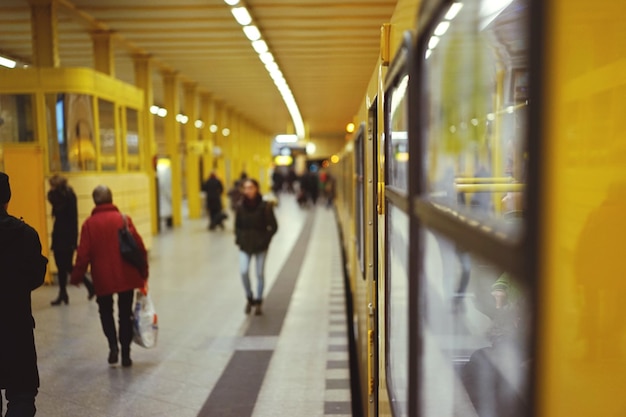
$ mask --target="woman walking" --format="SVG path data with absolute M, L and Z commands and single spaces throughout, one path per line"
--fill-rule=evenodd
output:
M 58 275 L 59 292 L 57 298 L 50 303 L 56 307 L 62 303 L 69 304 L 69 299 L 67 289 L 67 278 L 72 270 L 72 263 L 78 236 L 78 220 L 77 199 L 72 187 L 69 186 L 66 178 L 59 175 L 53 175 L 49 180 L 50 189 L 47 195 L 48 200 L 52 207 L 52 214 L 54 221 L 52 235 L 52 249 L 57 267 Z M 84 282 L 88 292 L 88 297 L 91 301 L 95 294 L 93 286 L 90 280 L 85 277 Z
M 253 179 L 246 179 L 243 183 L 243 199 L 237 209 L 235 222 L 236 242 L 240 249 L 240 272 L 247 299 L 245 313 L 249 314 L 254 306 L 256 315 L 262 314 L 262 306 L 264 283 L 264 266 L 269 244 L 278 227 L 274 212 L 271 204 L 263 200 L 259 190 L 259 183 Z M 256 260 L 257 294 L 256 299 L 251 288 L 249 273 L 251 260 L 254 255 Z

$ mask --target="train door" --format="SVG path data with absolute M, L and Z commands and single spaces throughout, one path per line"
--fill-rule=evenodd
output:
M 409 317 L 408 313 L 409 299 L 409 269 L 410 211 L 408 182 L 409 178 L 408 171 L 409 146 L 408 137 L 408 68 L 411 37 L 407 34 L 387 73 L 383 103 L 384 107 L 384 140 L 380 142 L 384 156 L 384 193 L 381 197 L 385 220 L 384 231 L 384 301 L 384 320 L 382 324 L 381 334 L 384 338 L 383 348 L 386 392 L 393 416 L 398 417 L 408 416 L 409 342 Z
M 377 285 L 378 279 L 377 275 L 378 269 L 378 242 L 376 238 L 378 230 L 378 212 L 377 207 L 378 195 L 377 191 L 378 177 L 376 158 L 378 154 L 378 107 L 377 103 L 378 97 L 375 97 L 372 104 L 368 110 L 367 133 L 367 139 L 364 145 L 365 177 L 364 185 L 366 201 L 366 217 L 364 225 L 366 229 L 365 242 L 369 243 L 365 249 L 367 262 L 365 275 L 370 294 L 368 307 L 369 313 L 368 350 L 368 392 L 369 416 L 379 416 L 378 403 L 379 371 L 378 367 L 379 359 L 379 352 L 377 340 L 379 336 L 378 305 L 378 289 Z
M 531 163 L 530 106 L 529 86 L 530 56 L 528 0 L 468 0 L 460 1 L 435 0 L 423 2 L 413 56 L 414 64 L 409 91 L 410 145 L 411 152 L 409 181 L 410 209 L 409 361 L 408 416 L 520 417 L 532 414 L 531 373 L 535 362 L 533 353 L 535 296 L 536 240 L 537 216 L 531 202 L 537 173 Z

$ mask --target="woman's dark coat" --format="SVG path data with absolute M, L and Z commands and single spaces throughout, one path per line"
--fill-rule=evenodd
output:
M 238 207 L 236 217 L 235 223 L 236 243 L 242 251 L 252 254 L 262 252 L 268 249 L 270 242 L 278 227 L 274 212 L 271 204 L 262 200 L 260 195 L 253 201 L 244 199 L 243 203 Z
M 0 388 L 9 388 L 23 390 L 35 390 L 39 385 L 39 380 L 33 331 L 34 327 L 31 306 L 31 291 L 43 284 L 46 270 L 47 260 L 41 253 L 41 244 L 37 232 L 24 222 L 10 215 L 0 206 Z
M 48 192 L 48 200 L 52 206 L 52 214 L 54 218 L 54 222 L 52 236 L 52 250 L 75 250 L 78 236 L 78 223 L 77 200 L 76 195 L 70 186 L 57 188 Z

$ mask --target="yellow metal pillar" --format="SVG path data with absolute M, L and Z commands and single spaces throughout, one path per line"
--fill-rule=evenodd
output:
M 112 32 L 108 31 L 100 31 L 92 33 L 93 46 L 94 66 L 94 70 L 101 72 L 115 78 L 115 65 L 112 44 Z
M 220 102 L 215 102 L 215 123 L 217 127 L 217 130 L 214 135 L 214 147 L 217 151 L 215 155 L 214 171 L 226 184 L 234 180 L 227 172 L 225 160 L 226 157 L 225 143 L 222 131 L 225 126 L 225 121 L 223 104 Z
M 143 149 L 144 165 L 146 174 L 149 178 L 149 187 L 151 222 L 151 229 L 153 235 L 158 233 L 159 212 L 156 199 L 157 197 L 155 163 L 156 150 L 155 135 L 154 116 L 149 110 L 153 103 L 153 84 L 151 59 L 148 55 L 134 56 L 135 85 L 144 91 L 144 103 L 143 110 L 140 114 L 140 123 L 142 127 L 143 136 L 140 143 Z
M 200 196 L 200 191 L 201 183 L 199 167 L 199 160 L 201 153 L 201 144 L 198 140 L 198 129 L 195 125 L 198 115 L 197 83 L 184 83 L 184 107 L 188 120 L 185 126 L 185 136 L 187 144 L 187 151 L 185 163 L 187 194 L 187 199 L 189 211 L 189 217 L 192 219 L 200 218 L 202 213 L 202 206 Z
M 229 125 L 230 133 L 227 139 L 230 145 L 230 151 L 233 170 L 232 169 L 233 175 L 239 175 L 242 171 L 247 170 L 245 162 L 241 156 L 242 151 L 241 148 L 240 121 L 240 115 L 232 110 L 230 113 Z
M 181 159 L 179 151 L 180 138 L 181 134 L 176 117 L 179 112 L 180 102 L 178 84 L 178 75 L 173 72 L 163 72 L 164 104 L 168 114 L 164 117 L 166 150 L 171 162 L 172 202 L 172 218 L 174 227 L 182 225 L 182 186 Z
M 52 0 L 29 0 L 31 7 L 31 29 L 32 39 L 33 65 L 37 67 L 59 67 L 60 65 L 58 46 L 57 17 L 56 2 Z
M 202 157 L 203 167 L 202 178 L 207 178 L 214 168 L 213 165 L 214 160 L 213 156 L 214 142 L 214 135 L 211 131 L 211 126 L 215 121 L 215 107 L 210 94 L 202 94 L 200 104 L 200 117 L 204 124 L 202 128 L 202 136 L 204 144 Z M 224 187 L 229 187 L 226 183 Z
M 227 178 L 233 179 L 238 177 L 241 171 L 235 165 L 235 161 L 233 157 L 233 146 L 231 134 L 232 126 L 231 109 L 227 107 L 223 108 L 221 113 L 222 119 L 221 126 L 218 132 L 218 136 L 221 140 L 223 157 L 226 165 L 225 170 L 226 170 L 225 174 Z

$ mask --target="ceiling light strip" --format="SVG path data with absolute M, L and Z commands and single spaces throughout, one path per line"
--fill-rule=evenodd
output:
M 243 28 L 244 34 L 251 42 L 252 47 L 256 51 L 282 96 L 292 119 L 297 137 L 301 139 L 305 137 L 305 129 L 303 120 L 301 114 L 290 89 L 285 79 L 268 47 L 267 43 L 262 39 L 262 35 L 244 4 L 242 0 L 224 0 L 225 3 L 231 7 L 231 12 L 236 20 Z

